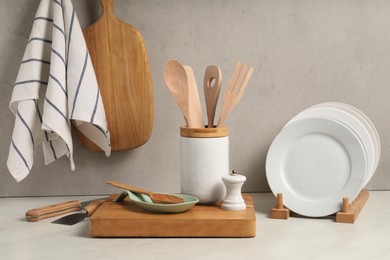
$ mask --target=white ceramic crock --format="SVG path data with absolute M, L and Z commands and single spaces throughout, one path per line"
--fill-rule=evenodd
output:
M 226 194 L 226 190 L 221 178 L 229 174 L 229 141 L 227 128 L 194 128 L 180 127 L 181 143 L 181 193 L 188 194 L 197 197 L 200 204 L 214 204 L 222 201 Z

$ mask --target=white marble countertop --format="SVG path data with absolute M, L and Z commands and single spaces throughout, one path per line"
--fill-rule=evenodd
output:
M 89 234 L 87 219 L 80 223 L 70 226 L 54 224 L 50 223 L 54 218 L 32 223 L 26 221 L 24 215 L 27 209 L 74 199 L 87 200 L 97 197 L 90 196 L 70 197 L 39 197 L 17 198 L 0 198 L 1 211 L 0 218 L 0 260 L 29 259 L 180 259 L 214 259 L 339 259 L 390 259 L 390 191 L 371 191 L 367 202 L 355 224 L 345 224 L 337 223 L 331 218 L 312 219 L 310 218 L 292 217 L 287 220 L 268 219 L 269 210 L 274 206 L 276 200 L 271 193 L 256 193 L 252 194 L 256 212 L 256 229 L 257 234 L 255 238 L 138 238 L 92 238 Z

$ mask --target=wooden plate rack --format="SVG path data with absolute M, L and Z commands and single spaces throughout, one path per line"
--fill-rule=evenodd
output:
M 345 197 L 343 198 L 343 202 L 342 211 L 335 213 L 335 221 L 339 223 L 349 223 L 353 224 L 356 220 L 361 211 L 369 197 L 369 189 L 363 189 L 352 203 L 349 203 L 349 198 Z M 287 219 L 291 216 L 292 212 L 287 208 L 283 206 L 283 194 L 278 192 L 277 197 L 277 205 L 271 209 L 269 217 L 275 219 Z

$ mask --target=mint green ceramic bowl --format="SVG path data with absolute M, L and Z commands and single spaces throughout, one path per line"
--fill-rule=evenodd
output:
M 184 199 L 184 203 L 170 204 L 161 204 L 153 203 L 149 197 L 149 196 L 141 194 L 131 192 L 125 189 L 114 201 L 119 202 L 123 201 L 127 196 L 136 204 L 144 209 L 152 212 L 161 213 L 178 213 L 187 211 L 197 203 L 200 201 L 197 198 L 189 195 L 183 194 L 173 194 L 176 196 L 180 197 Z

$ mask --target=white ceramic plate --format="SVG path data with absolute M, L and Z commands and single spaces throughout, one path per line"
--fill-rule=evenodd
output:
M 365 127 L 367 129 L 374 144 L 375 150 L 375 160 L 374 165 L 372 169 L 369 173 L 369 175 L 366 181 L 366 185 L 371 178 L 374 174 L 378 166 L 380 160 L 381 154 L 381 149 L 380 138 L 378 133 L 374 125 L 368 117 L 362 112 L 358 109 L 350 105 L 344 103 L 336 102 L 326 102 L 308 108 L 307 110 L 320 107 L 330 107 L 337 108 L 346 112 L 350 114 L 359 120 Z
M 366 153 L 367 158 L 368 170 L 365 176 L 365 182 L 363 186 L 368 182 L 372 175 L 372 172 L 375 171 L 376 156 L 377 150 L 376 152 L 375 142 L 372 138 L 370 131 L 362 121 L 358 118 L 341 107 L 330 103 L 326 103 L 326 105 L 318 105 L 307 109 L 303 111 L 296 116 L 287 123 L 287 125 L 291 123 L 300 119 L 307 118 L 329 118 L 343 123 L 350 127 L 350 128 L 358 137 L 364 146 Z
M 356 108 L 347 104 L 335 102 L 329 102 L 328 104 L 339 107 L 341 109 L 343 109 L 354 115 L 355 117 L 359 118 L 362 123 L 365 124 L 366 128 L 370 130 L 371 138 L 375 142 L 376 154 L 376 161 L 374 167 L 374 171 L 371 172 L 371 176 L 375 173 L 375 169 L 376 170 L 380 160 L 381 153 L 381 149 L 380 138 L 377 130 L 372 122 L 367 115 L 366 116 L 363 112 Z M 328 103 L 323 103 L 326 104 Z
M 342 197 L 348 197 L 352 202 L 359 193 L 364 182 L 367 169 L 367 160 L 364 147 L 357 136 L 347 125 L 328 118 L 305 118 L 291 123 L 284 128 L 274 140 L 268 152 L 266 162 L 266 174 L 269 185 L 274 194 L 283 193 L 283 201 L 285 206 L 294 212 L 308 217 L 318 217 L 330 215 L 340 210 L 342 206 Z

